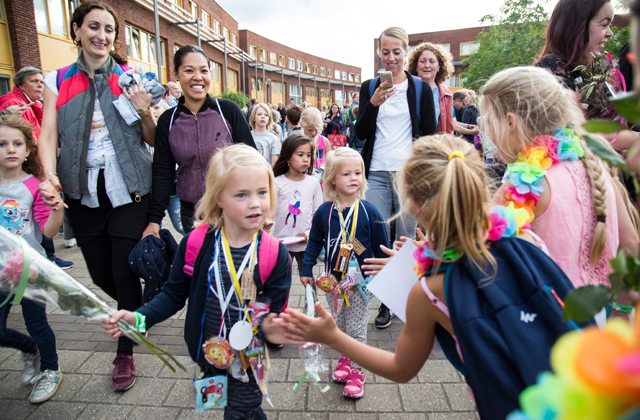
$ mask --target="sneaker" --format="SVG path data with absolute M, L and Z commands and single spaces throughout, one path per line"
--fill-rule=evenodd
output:
M 19 359 L 21 361 L 24 363 L 24 368 L 21 379 L 21 385 L 24 386 L 30 385 L 32 378 L 37 375 L 40 371 L 40 358 L 39 351 L 35 351 L 37 352 L 32 354 L 20 352 Z
M 375 324 L 376 328 L 381 329 L 387 328 L 390 324 L 393 317 L 396 315 L 391 311 L 383 304 L 381 304 L 378 315 L 375 320 Z
M 323 262 L 325 261 L 325 250 L 326 249 L 322 248 L 319 256 L 319 260 Z
M 54 255 L 54 256 L 50 258 L 51 261 L 55 263 L 58 267 L 64 270 L 71 269 L 74 265 L 74 263 L 70 261 L 66 261 L 61 259 Z
M 71 238 L 73 239 L 65 240 L 64 239 L 64 244 L 65 248 L 70 248 L 76 245 L 77 243 L 75 238 Z
M 341 356 L 335 369 L 332 376 L 333 381 L 337 383 L 346 383 L 349 375 L 351 371 L 351 363 L 350 359 L 345 356 Z
M 48 400 L 55 395 L 62 377 L 62 373 L 59 368 L 56 371 L 52 370 L 47 370 L 34 377 L 31 381 L 34 385 L 34 387 L 29 398 L 29 403 L 36 404 L 44 402 Z
M 343 396 L 351 398 L 357 399 L 362 397 L 364 392 L 363 386 L 365 382 L 365 377 L 364 373 L 354 367 L 349 374 L 345 387 L 344 386 Z
M 116 357 L 113 363 L 115 366 L 112 381 L 112 389 L 115 391 L 125 391 L 129 389 L 134 385 L 136 378 L 134 361 L 132 356 L 120 352 Z

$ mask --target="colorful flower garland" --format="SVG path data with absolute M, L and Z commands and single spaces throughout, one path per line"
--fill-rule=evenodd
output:
M 570 161 L 576 161 L 584 155 L 584 151 L 580 143 L 580 138 L 567 128 L 560 128 L 552 132 L 550 136 L 539 136 L 530 144 L 523 147 L 516 162 L 508 165 L 510 173 L 509 178 L 512 186 L 505 188 L 507 204 L 495 206 L 489 216 L 489 227 L 488 240 L 495 241 L 503 237 L 513 237 L 519 235 L 522 230 L 530 230 L 537 204 L 540 199 L 540 193 L 544 191 L 541 182 L 550 167 L 555 163 Z M 430 243 L 426 243 L 415 251 L 413 255 L 418 263 L 415 269 L 421 277 L 432 267 L 435 261 L 452 262 L 459 258 L 462 254 L 455 248 L 448 248 L 440 257 L 434 250 L 435 246 Z

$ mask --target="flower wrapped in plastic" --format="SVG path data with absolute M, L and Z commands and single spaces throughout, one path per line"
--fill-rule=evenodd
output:
M 19 304 L 23 297 L 44 305 L 52 305 L 64 312 L 90 320 L 101 320 L 108 319 L 117 311 L 92 291 L 66 273 L 49 260 L 33 249 L 20 237 L 9 232 L 5 228 L 0 228 L 0 293 L 7 296 L 1 306 L 13 299 L 13 304 Z M 159 358 L 173 371 L 175 370 L 170 361 L 183 370 L 186 370 L 171 354 L 145 339 L 138 331 L 124 320 L 120 320 L 117 324 L 127 337 L 143 345 Z
M 299 350 L 300 356 L 304 363 L 305 371 L 301 379 L 294 387 L 294 391 L 298 391 L 309 376 L 313 381 L 317 389 L 323 394 L 330 389 L 329 384 L 322 388 L 320 385 L 320 373 L 328 372 L 329 368 L 328 362 L 324 355 L 324 345 L 320 343 L 307 342 L 300 346 Z M 307 284 L 305 292 L 305 304 L 304 313 L 311 318 L 316 316 L 314 305 L 316 301 L 315 293 L 311 285 Z

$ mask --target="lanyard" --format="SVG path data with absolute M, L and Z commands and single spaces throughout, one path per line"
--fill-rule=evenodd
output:
M 333 203 L 330 211 L 328 225 L 327 251 L 328 259 L 326 259 L 327 273 L 330 273 L 329 268 L 334 255 L 337 250 L 340 246 L 339 235 L 334 246 L 333 251 L 331 251 L 331 233 L 330 222 L 333 209 L 335 205 L 337 208 L 341 226 L 341 231 L 344 241 L 350 243 L 350 237 L 354 237 L 356 228 L 359 206 L 359 199 L 356 199 L 353 206 L 350 209 L 346 219 L 343 218 L 338 199 Z M 351 219 L 352 215 L 354 216 L 352 221 L 351 230 L 351 236 L 346 238 L 346 232 L 348 224 Z M 353 213 L 355 208 L 355 215 Z

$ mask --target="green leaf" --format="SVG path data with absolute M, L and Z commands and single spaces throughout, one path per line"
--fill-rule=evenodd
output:
M 588 135 L 584 135 L 584 139 L 588 147 L 598 156 L 606 162 L 612 165 L 622 169 L 626 171 L 628 170 L 627 164 L 621 156 L 614 151 L 607 147 L 597 140 Z
M 597 133 L 603 133 L 607 134 L 619 132 L 623 130 L 627 130 L 629 128 L 617 122 L 609 120 L 590 120 L 582 125 L 588 132 Z
M 629 272 L 628 262 L 623 248 L 619 248 L 617 254 L 615 258 L 608 260 L 611 266 L 615 273 L 621 276 L 626 276 Z
M 586 322 L 590 320 L 610 302 L 613 296 L 611 291 L 608 287 L 600 285 L 596 286 L 592 285 L 588 285 L 574 290 L 567 294 L 565 298 L 564 321 L 571 319 L 577 322 Z
M 626 119 L 633 124 L 640 125 L 640 111 L 638 99 L 635 95 L 635 92 L 626 92 L 617 95 L 609 101 L 615 108 L 618 111 L 619 115 Z

